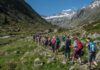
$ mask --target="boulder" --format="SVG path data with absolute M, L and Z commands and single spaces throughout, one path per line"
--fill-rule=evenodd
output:
M 34 61 L 34 67 L 39 67 L 43 65 L 43 62 L 39 59 L 41 58 L 36 58 Z
M 0 51 L 0 56 L 1 56 L 5 55 L 5 51 L 1 50 Z
M 55 61 L 55 57 L 49 57 L 47 60 L 47 64 L 51 63 Z
M 72 66 L 71 66 L 69 70 L 89 70 L 88 67 L 89 66 L 85 64 L 83 65 L 76 64 Z
M 96 56 L 96 59 L 99 63 L 100 61 L 100 51 L 99 51 Z

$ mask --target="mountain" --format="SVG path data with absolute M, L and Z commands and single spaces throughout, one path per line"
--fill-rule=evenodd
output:
M 80 26 L 82 24 L 88 23 L 91 23 L 95 21 L 100 19 L 99 14 L 100 16 L 100 9 L 99 11 L 100 7 L 100 0 L 94 0 L 89 6 L 82 8 L 81 9 L 77 11 L 77 13 L 73 16 L 72 20 L 75 24 L 77 22 Z M 72 24 L 73 24 L 73 23 L 72 22 Z M 79 23 L 80 23 L 81 24 L 79 24 Z M 76 25 L 77 27 L 77 24 Z M 76 22 L 75 22 L 75 21 L 76 21 Z
M 72 28 L 77 28 L 77 26 L 80 26 L 78 28 L 82 28 L 87 30 L 91 30 L 91 31 L 95 28 L 94 32 L 95 31 L 99 31 L 98 32 L 100 31 L 100 27 L 97 26 L 100 26 L 100 0 L 94 0 L 87 6 L 83 7 L 80 9 L 79 9 L 76 11 L 70 10 L 72 9 L 64 11 L 59 14 L 52 16 L 46 17 L 45 19 L 53 24 L 63 27 L 70 29 L 68 28 L 70 28 L 74 29 Z M 92 27 L 87 27 L 90 26 Z M 97 28 L 99 29 L 96 29 Z
M 67 27 L 70 22 L 69 20 L 71 20 L 72 16 L 77 12 L 75 10 L 67 9 L 69 10 L 64 10 L 61 12 L 55 15 L 51 16 L 44 17 L 45 19 L 55 25 L 57 25 L 61 27 Z
M 4 34 L 21 33 L 33 32 L 39 30 L 37 31 L 42 31 L 51 27 L 52 26 L 51 24 L 46 22 L 42 17 L 41 19 L 41 16 L 36 13 L 31 7 L 31 6 L 28 5 L 25 1 L 26 0 L 0 0 L 0 34 Z
M 71 19 L 70 27 L 82 26 L 81 27 L 84 27 L 84 29 L 88 30 L 87 29 L 90 31 L 91 30 L 91 31 L 97 31 L 97 32 L 100 32 L 100 28 L 98 26 L 100 26 L 100 0 L 93 0 L 93 2 L 91 2 L 91 4 L 83 8 L 81 8 L 80 10 L 77 11 L 77 13 L 73 16 L 73 18 Z M 91 30 L 92 29 L 92 30 Z

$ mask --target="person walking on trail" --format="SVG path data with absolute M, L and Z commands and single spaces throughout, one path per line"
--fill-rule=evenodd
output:
M 76 35 L 74 38 L 74 45 L 73 43 L 74 48 L 74 52 L 72 60 L 74 63 L 75 59 L 79 59 L 78 60 L 81 65 L 81 56 L 82 48 L 83 46 L 81 42 Z
M 33 41 L 35 41 L 35 39 L 36 35 L 34 33 L 33 35 Z
M 89 53 L 89 57 L 88 55 L 89 59 L 88 58 L 89 62 L 89 68 L 91 69 L 92 62 L 96 67 L 97 65 L 97 64 L 95 60 L 96 54 L 96 43 L 93 42 L 91 38 L 88 38 L 87 40 L 88 42 L 86 46 L 87 46 Z
M 50 37 L 48 37 L 48 44 L 51 48 L 52 43 L 51 40 L 53 39 Z
M 61 46 L 63 49 L 65 47 L 66 35 L 62 35 L 62 39 Z
M 70 52 L 71 40 L 69 36 L 68 36 L 66 40 L 64 51 L 65 60 L 66 62 L 66 57 L 67 57 L 69 61 L 70 59 Z
M 42 46 L 45 46 L 45 40 L 46 40 L 44 36 L 42 36 L 41 41 Z
M 45 44 L 44 42 L 46 48 L 48 45 L 48 37 L 45 37 Z
M 53 54 L 55 52 L 56 40 L 55 36 L 54 35 L 51 41 L 52 42 L 52 46 Z
M 57 54 L 60 46 L 60 40 L 59 36 L 56 36 L 56 52 Z

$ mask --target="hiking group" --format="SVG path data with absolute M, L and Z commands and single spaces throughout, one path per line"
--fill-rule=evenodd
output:
M 60 36 L 56 35 L 57 36 L 42 36 L 38 34 L 37 34 L 33 36 L 33 38 L 38 44 L 42 44 L 41 45 L 46 47 L 46 48 L 50 47 L 53 52 L 54 53 L 59 54 L 57 53 L 61 51 L 59 50 L 63 50 L 64 58 L 63 64 L 66 64 L 67 61 L 72 61 L 72 63 L 75 63 L 78 59 L 79 64 L 83 64 L 82 57 L 84 54 L 84 52 L 88 52 L 87 55 L 84 56 L 88 56 L 87 61 L 87 62 L 89 66 L 90 69 L 92 65 L 92 64 L 96 66 L 97 66 L 96 59 L 95 61 L 96 54 L 96 50 L 97 52 L 96 47 L 96 43 L 94 42 L 93 41 L 91 38 L 83 38 L 87 41 L 84 43 L 82 42 L 82 38 L 81 40 L 78 36 L 74 35 L 76 36 L 71 36 L 64 34 Z M 84 50 L 85 49 L 87 50 Z

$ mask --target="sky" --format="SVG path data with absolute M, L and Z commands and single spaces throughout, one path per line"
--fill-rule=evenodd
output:
M 26 0 L 26 1 L 30 6 L 31 4 L 31 6 L 35 11 L 41 15 L 46 16 L 48 16 L 56 14 L 62 11 L 62 10 L 73 9 L 79 9 L 90 4 L 91 0 Z

